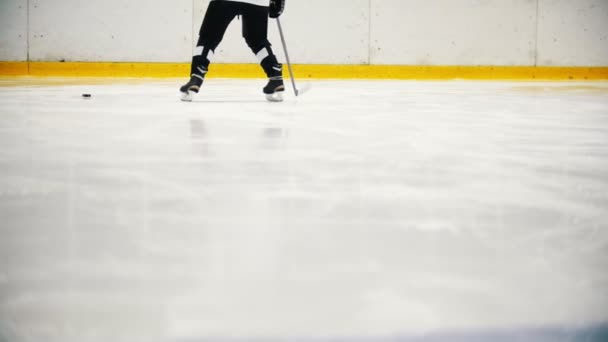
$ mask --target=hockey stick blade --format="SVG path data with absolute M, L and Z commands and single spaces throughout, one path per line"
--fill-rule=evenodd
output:
M 313 86 L 309 83 L 306 83 L 298 89 L 296 89 L 296 96 L 298 97 L 303 95 L 309 91 L 312 87 Z

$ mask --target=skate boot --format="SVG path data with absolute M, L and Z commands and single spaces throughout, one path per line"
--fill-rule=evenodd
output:
M 283 93 L 285 90 L 285 86 L 283 83 L 283 77 L 281 74 L 281 64 L 276 65 L 273 69 L 278 72 L 274 75 L 269 77 L 268 83 L 264 88 L 264 94 L 266 94 L 266 100 L 273 102 L 279 102 L 283 101 Z
M 193 94 L 198 93 L 203 82 L 203 77 L 196 74 L 193 74 L 188 82 L 180 88 L 181 96 L 181 101 L 192 102 Z
M 268 84 L 264 87 L 263 91 L 266 96 L 266 100 L 273 102 L 279 102 L 283 101 L 283 93 L 285 89 L 283 80 L 282 76 L 270 77 Z

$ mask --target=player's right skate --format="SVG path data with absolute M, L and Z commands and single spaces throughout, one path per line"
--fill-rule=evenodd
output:
M 283 80 L 281 75 L 275 77 L 271 77 L 268 83 L 263 90 L 266 95 L 266 100 L 273 102 L 279 102 L 283 101 L 283 93 L 285 89 Z
M 193 74 L 189 82 L 184 85 L 180 88 L 181 96 L 181 100 L 188 102 L 192 101 L 193 95 L 196 93 L 198 93 L 203 82 L 203 78 L 198 75 Z
M 266 96 L 266 100 L 273 102 L 279 102 L 283 101 L 283 93 L 285 90 L 282 74 L 282 64 L 276 62 L 276 57 L 273 55 L 271 55 L 262 61 L 262 65 L 267 75 L 269 80 L 268 84 L 264 87 L 263 91 Z

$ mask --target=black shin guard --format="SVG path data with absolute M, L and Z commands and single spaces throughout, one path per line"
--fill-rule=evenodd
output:
M 256 55 L 260 61 L 260 64 L 266 74 L 268 78 L 275 78 L 281 76 L 282 78 L 282 65 L 278 61 L 269 44 L 256 51 Z
M 211 59 L 213 55 L 213 51 L 203 46 L 198 46 L 195 50 L 194 55 L 192 59 L 191 70 L 191 76 L 198 75 L 204 78 L 208 70 Z
M 200 56 L 201 55 L 197 56 L 194 56 L 192 59 L 191 70 L 190 75 L 192 76 L 196 75 L 200 76 L 204 78 L 208 70 L 209 62 L 206 57 Z

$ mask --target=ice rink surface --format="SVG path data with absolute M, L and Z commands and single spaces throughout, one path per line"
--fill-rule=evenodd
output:
M 264 80 L 208 80 L 194 103 L 180 102 L 177 89 L 184 80 L 14 79 L 0 79 L 0 341 L 24 342 L 366 341 L 519 341 L 608 341 L 608 83 L 336 81 L 311 81 L 312 89 L 297 100 L 288 91 L 285 103 L 266 103 L 261 92 Z

